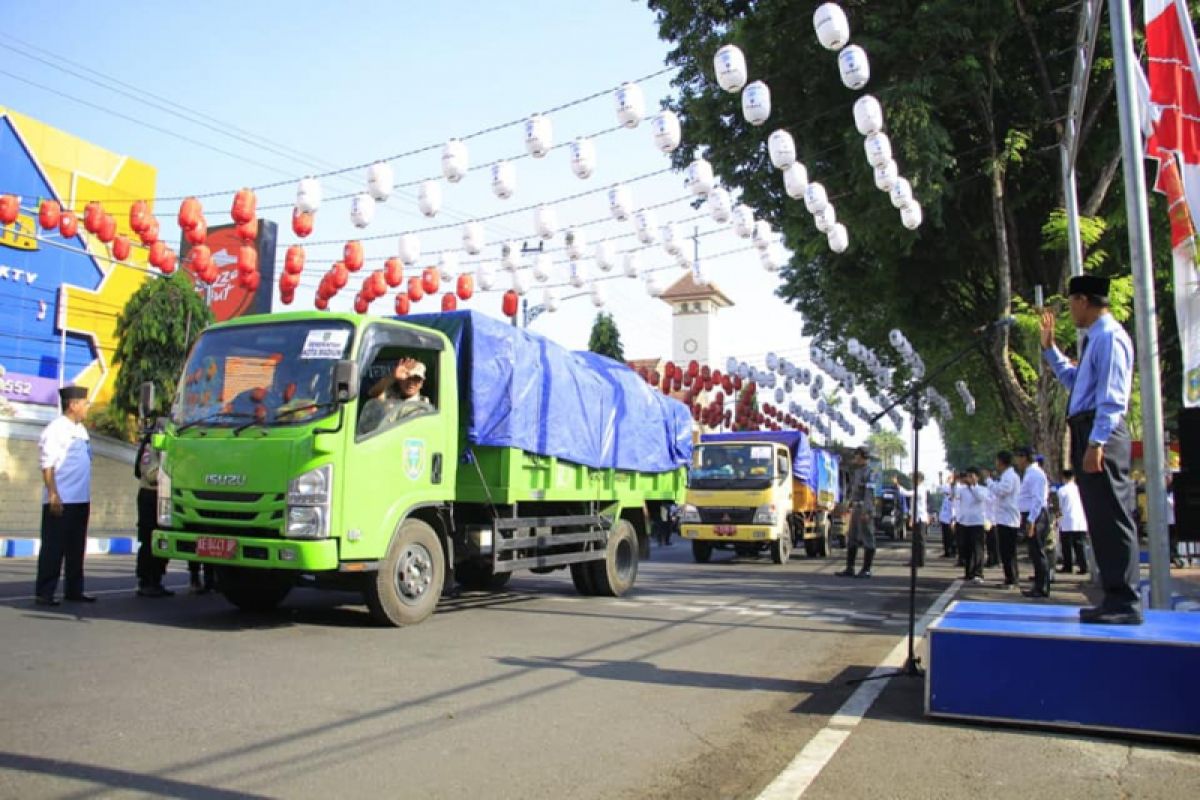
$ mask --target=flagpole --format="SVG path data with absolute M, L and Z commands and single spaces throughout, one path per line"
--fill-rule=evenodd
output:
M 1140 374 L 1143 423 L 1143 445 L 1148 513 L 1147 527 L 1151 578 L 1151 607 L 1157 609 L 1170 608 L 1169 546 L 1166 525 L 1165 454 L 1156 323 L 1157 315 L 1152 271 L 1147 195 L 1143 164 L 1143 149 L 1137 100 L 1136 63 L 1133 49 L 1130 4 L 1125 0 L 1108 0 L 1114 52 L 1114 61 L 1122 150 L 1122 159 L 1134 294 L 1137 361 Z

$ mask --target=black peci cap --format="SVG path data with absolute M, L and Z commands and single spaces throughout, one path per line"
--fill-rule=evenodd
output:
M 1068 295 L 1086 295 L 1107 298 L 1110 286 L 1110 279 L 1092 275 L 1077 275 L 1070 279 L 1068 287 Z
M 88 388 L 80 386 L 65 386 L 59 389 L 60 400 L 65 403 L 72 400 L 87 399 L 88 395 Z

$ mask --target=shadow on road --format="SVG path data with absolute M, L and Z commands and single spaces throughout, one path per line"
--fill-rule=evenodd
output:
M 155 797 L 178 798 L 185 800 L 226 800 L 243 799 L 256 800 L 267 796 L 247 793 L 243 791 L 230 791 L 152 775 L 82 763 L 0 751 L 0 769 L 45 775 L 56 778 L 70 778 L 97 786 L 141 792 Z

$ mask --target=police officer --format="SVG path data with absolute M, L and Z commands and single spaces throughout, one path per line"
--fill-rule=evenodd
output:
M 1090 533 L 1104 594 L 1101 604 L 1079 611 L 1082 623 L 1141 624 L 1142 618 L 1138 588 L 1139 566 L 1137 538 L 1131 515 L 1134 493 L 1130 478 L 1131 440 L 1123 418 L 1128 408 L 1134 352 L 1129 337 L 1109 312 L 1109 280 L 1084 274 L 1071 279 L 1068 287 L 1070 315 L 1081 332 L 1078 365 L 1074 364 L 1055 346 L 1055 314 L 1048 309 L 1042 311 L 1041 338 L 1044 356 L 1069 393 L 1067 414 L 1071 438 L 1071 460 Z
M 90 404 L 86 387 L 68 386 L 59 390 L 62 413 L 45 428 L 39 438 L 40 464 L 44 485 L 40 535 L 41 539 L 34 599 L 38 605 L 57 606 L 55 591 L 65 562 L 65 586 L 64 599 L 70 602 L 94 602 L 96 598 L 85 594 L 83 565 L 90 505 L 91 452 L 89 435 L 83 424 Z
M 156 557 L 153 552 L 152 537 L 157 518 L 157 485 L 161 456 L 151 445 L 152 431 L 146 431 L 141 440 L 134 468 L 135 475 L 139 480 L 139 489 L 137 497 L 137 525 L 139 546 L 136 562 L 136 572 L 138 583 L 137 596 L 154 598 L 171 596 L 175 593 L 161 585 L 167 566 L 167 559 Z
M 866 448 L 859 447 L 853 452 L 852 467 L 849 478 L 847 496 L 851 505 L 851 516 L 847 546 L 847 567 L 835 575 L 849 577 L 870 578 L 872 574 L 871 569 L 876 548 L 874 530 L 873 514 L 868 502 L 869 457 Z M 860 546 L 865 550 L 862 570 L 856 574 L 855 569 L 856 554 Z

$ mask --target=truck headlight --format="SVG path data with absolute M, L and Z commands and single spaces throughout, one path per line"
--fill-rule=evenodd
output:
M 762 505 L 757 508 L 753 520 L 753 524 L 762 524 L 775 525 L 777 518 L 775 507 L 771 505 Z
M 287 503 L 291 506 L 327 506 L 330 502 L 331 496 L 333 464 L 326 464 L 297 476 L 289 484 L 287 494 Z
M 689 504 L 682 505 L 680 513 L 680 523 L 691 523 L 695 524 L 700 522 L 700 516 L 697 507 Z
M 327 508 L 314 506 L 289 506 L 287 514 L 287 520 L 284 534 L 286 538 L 305 539 L 323 539 L 328 537 L 329 527 L 329 516 Z
M 171 528 L 173 524 L 172 481 L 167 468 L 167 457 L 164 453 L 160 462 L 157 484 L 157 500 L 156 511 L 157 523 L 160 527 Z

